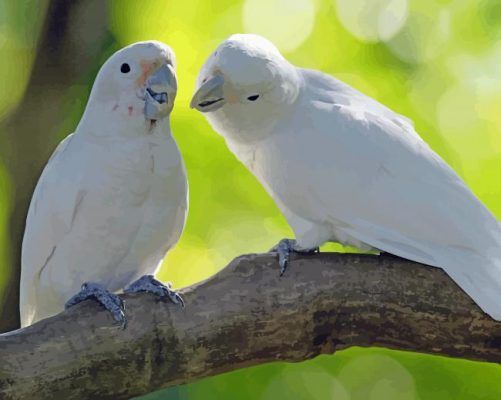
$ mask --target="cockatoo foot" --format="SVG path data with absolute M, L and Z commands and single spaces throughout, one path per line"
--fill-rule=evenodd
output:
M 103 286 L 99 284 L 90 282 L 87 282 L 82 285 L 80 292 L 75 295 L 68 300 L 65 305 L 65 310 L 85 300 L 92 298 L 99 302 L 102 305 L 111 313 L 115 321 L 116 321 L 120 324 L 122 328 L 126 327 L 127 322 L 124 310 L 125 310 L 123 300 L 118 296 L 110 292 Z
M 124 293 L 147 292 L 152 293 L 163 298 L 167 298 L 175 304 L 179 305 L 184 309 L 184 301 L 182 297 L 175 291 L 171 287 L 170 281 L 165 284 L 157 280 L 151 275 L 145 275 L 136 281 L 132 283 L 124 289 Z
M 275 252 L 278 254 L 280 270 L 280 277 L 284 274 L 288 266 L 291 253 L 306 254 L 311 254 L 319 252 L 319 248 L 305 249 L 298 246 L 295 240 L 291 239 L 282 239 L 279 243 L 270 250 L 270 252 Z

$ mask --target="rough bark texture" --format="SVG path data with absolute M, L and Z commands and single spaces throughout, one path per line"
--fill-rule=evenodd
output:
M 276 258 L 269 254 L 241 256 L 225 269 L 205 282 L 182 290 L 187 308 L 182 309 L 146 294 L 124 295 L 129 325 L 125 330 L 113 326 L 111 317 L 94 302 L 87 301 L 68 311 L 24 329 L 0 337 L 0 399 L 124 399 L 158 389 L 249 366 L 278 360 L 299 361 L 352 346 L 377 346 L 501 363 L 501 324 L 490 319 L 439 269 L 428 267 L 388 255 L 378 256 L 325 253 L 320 255 L 296 257 L 284 277 L 279 277 Z

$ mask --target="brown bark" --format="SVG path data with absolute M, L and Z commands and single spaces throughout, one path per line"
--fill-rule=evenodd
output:
M 203 283 L 184 289 L 185 310 L 147 294 L 124 295 L 129 326 L 124 330 L 112 325 L 112 317 L 95 302 L 87 301 L 68 311 L 24 329 L 0 337 L 0 399 L 89 398 L 122 399 L 243 367 L 279 360 L 299 361 L 352 346 L 376 346 L 501 363 L 501 323 L 490 320 L 442 270 L 418 264 L 388 255 L 378 256 L 326 253 L 312 256 L 296 256 L 285 276 L 279 277 L 276 258 L 269 254 L 242 256 L 233 261 L 228 267 Z

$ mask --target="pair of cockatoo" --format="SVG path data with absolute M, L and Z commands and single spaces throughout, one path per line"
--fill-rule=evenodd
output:
M 214 130 L 224 137 L 228 147 L 265 187 L 292 227 L 297 240 L 283 239 L 276 247 L 282 274 L 288 264 L 290 252 L 310 252 L 329 240 L 365 249 L 375 249 L 444 269 L 481 308 L 496 320 L 501 320 L 501 225 L 449 166 L 417 135 L 411 121 L 341 82 L 321 72 L 299 68 L 289 63 L 269 41 L 256 35 L 233 35 L 222 43 L 201 68 L 191 106 L 204 113 Z M 124 322 L 123 302 L 113 292 L 124 288 L 128 291 L 149 290 L 182 305 L 181 296 L 151 276 L 169 249 L 179 240 L 187 212 L 187 180 L 181 157 L 171 134 L 168 120 L 176 92 L 174 52 L 159 42 L 140 42 L 120 50 L 106 62 L 99 73 L 84 114 L 76 132 L 61 143 L 42 174 L 31 203 L 23 246 L 21 290 L 21 314 L 23 326 L 60 310 L 92 296 L 112 312 L 117 321 Z

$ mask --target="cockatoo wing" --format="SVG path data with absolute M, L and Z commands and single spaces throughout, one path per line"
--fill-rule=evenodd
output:
M 74 219 L 80 202 L 85 194 L 79 182 L 80 171 L 73 165 L 74 155 L 74 148 L 70 145 L 75 138 L 74 134 L 69 134 L 58 146 L 45 167 L 36 187 L 29 207 L 22 249 L 21 288 L 20 308 L 21 312 L 22 326 L 29 325 L 34 312 L 35 300 L 35 292 L 41 272 L 49 261 L 62 237 L 71 230 L 72 223 Z
M 320 144 L 308 158 L 313 161 L 314 172 L 310 176 L 315 180 L 308 191 L 320 208 L 319 213 L 326 215 L 346 234 L 382 250 L 413 260 L 442 268 L 487 312 L 495 318 L 501 318 L 501 229 L 497 220 L 474 195 L 459 177 L 418 135 L 409 121 L 369 98 L 323 74 L 305 72 L 306 83 L 311 87 L 308 100 L 310 104 L 308 135 L 311 142 Z

